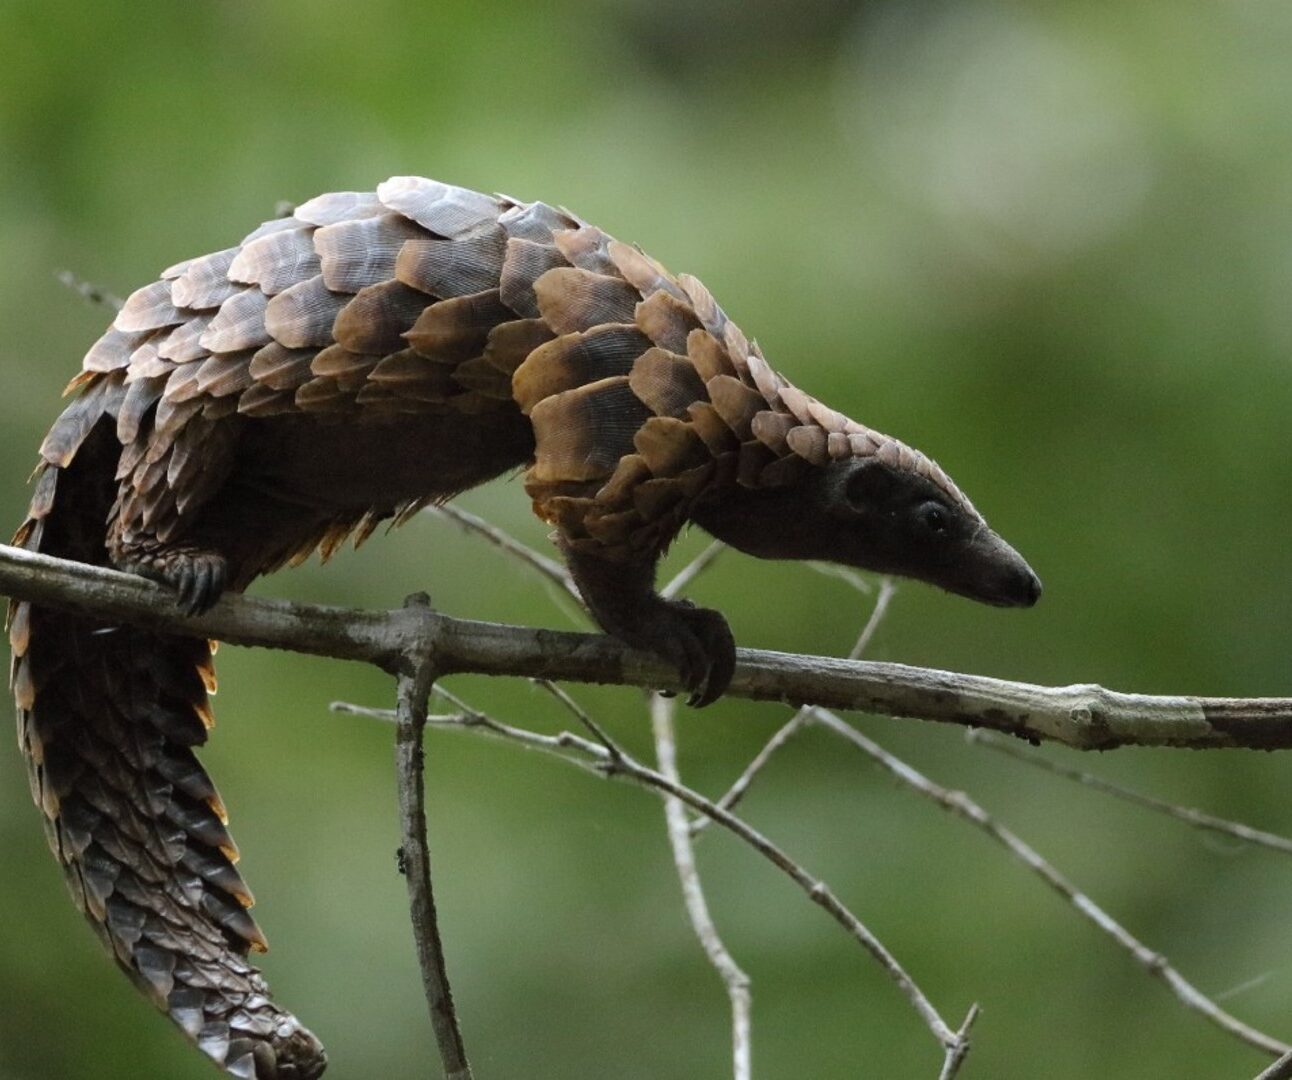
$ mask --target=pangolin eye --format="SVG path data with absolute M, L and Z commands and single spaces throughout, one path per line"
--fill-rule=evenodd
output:
M 933 533 L 941 535 L 947 532 L 950 524 L 950 517 L 945 507 L 934 501 L 930 501 L 921 505 L 916 512 L 917 519 L 924 528 Z

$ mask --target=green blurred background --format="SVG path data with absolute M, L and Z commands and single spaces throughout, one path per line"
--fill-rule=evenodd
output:
M 1000 613 L 908 584 L 899 592 L 871 656 L 1045 682 L 1091 681 L 1142 691 L 1292 695 L 1292 8 L 1281 1 L 1013 4 L 747 0 L 527 4 L 274 2 L 0 2 L 0 423 L 0 501 L 7 521 L 21 520 L 26 477 L 63 385 L 108 317 L 54 280 L 62 268 L 123 295 L 177 259 L 233 243 L 276 205 L 409 172 L 563 204 L 705 282 L 791 379 L 843 410 L 939 458 L 1046 580 L 1036 611 Z M 444 930 L 469 1047 L 481 1078 L 715 1078 L 729 1072 L 726 998 L 686 927 L 656 799 L 512 749 L 444 733 L 431 743 L 432 833 Z M 883 937 L 951 1018 L 983 1003 L 969 1077 L 1250 1077 L 1264 1059 L 1205 1024 L 982 836 L 901 790 L 858 756 L 810 732 L 779 757 L 746 804 L 748 816 L 820 875 Z M 361 667 L 229 648 L 221 653 L 220 725 L 205 758 L 223 788 L 273 950 L 264 963 L 277 994 L 326 1040 L 338 1079 L 429 1075 L 432 1053 L 398 874 L 389 730 L 326 712 L 333 698 L 388 704 L 392 687 Z M 860 717 L 864 729 L 947 785 L 970 790 L 1200 986 L 1251 1023 L 1292 1039 L 1292 865 L 1272 854 L 1215 842 L 967 745 L 957 729 Z M 74 911 L 45 846 L 16 749 L 0 758 L 0 1079 L 207 1077 L 211 1070 L 119 976 Z M 937 1048 L 891 985 L 842 932 L 751 853 L 715 831 L 699 850 L 718 926 L 754 981 L 756 1074 L 762 1078 L 931 1077 Z M 420 588 L 450 613 L 562 627 L 572 620 L 524 570 L 425 516 L 364 550 L 263 582 L 257 592 L 344 604 L 391 605 Z M 695 592 L 728 613 L 743 644 L 825 654 L 846 650 L 866 610 L 836 579 L 729 555 Z M 1124 751 L 1081 764 L 1170 798 L 1290 832 L 1292 761 L 1281 755 Z M 680 717 L 684 774 L 717 793 L 786 716 L 778 707 L 731 702 Z M 553 729 L 566 721 L 539 692 L 512 682 L 454 679 L 453 687 L 503 718 Z M 637 692 L 575 689 L 619 739 L 649 754 L 648 724 Z M 516 480 L 472 493 L 463 503 L 539 546 L 546 541 Z M 702 545 L 688 537 L 672 565 Z

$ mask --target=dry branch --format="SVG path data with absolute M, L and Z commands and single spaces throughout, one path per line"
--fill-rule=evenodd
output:
M 453 618 L 428 610 L 366 611 L 237 596 L 226 597 L 203 617 L 179 615 L 168 590 L 134 576 L 0 545 L 0 594 L 172 632 L 377 664 L 386 670 L 409 673 L 409 655 L 431 655 L 440 674 L 475 673 L 628 685 L 673 691 L 682 690 L 675 672 L 660 661 L 603 636 L 525 628 Z M 1214 698 L 1125 694 L 1093 685 L 1049 687 L 889 663 L 864 662 L 741 649 L 729 696 L 854 710 L 980 727 L 1037 740 L 1052 740 L 1084 750 L 1146 745 L 1204 748 L 1243 747 L 1266 750 L 1292 748 L 1292 698 Z
M 446 1080 L 473 1080 L 462 1037 L 448 978 L 432 885 L 425 804 L 424 761 L 424 732 L 427 716 L 427 702 L 437 674 L 428 659 L 419 660 L 411 674 L 402 674 L 398 677 L 395 746 L 401 831 L 400 869 L 406 880 L 415 945 L 432 1025 Z M 429 601 L 424 595 L 410 599 L 409 607 L 428 607 Z

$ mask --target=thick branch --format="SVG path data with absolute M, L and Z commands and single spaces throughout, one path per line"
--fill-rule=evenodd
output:
M 0 545 L 0 593 L 178 633 L 372 663 L 409 674 L 407 657 L 419 649 L 431 650 L 439 673 L 475 673 L 631 685 L 652 689 L 681 690 L 676 674 L 656 658 L 627 649 L 611 638 L 456 619 L 427 610 L 365 611 L 229 596 L 202 618 L 180 616 L 164 588 L 132 576 Z M 1037 740 L 1050 740 L 1086 750 L 1136 745 L 1218 748 L 1282 749 L 1292 747 L 1292 698 L 1213 698 L 1127 694 L 1092 685 L 1049 687 L 888 663 L 863 662 L 742 649 L 729 692 L 731 696 L 838 708 L 981 727 Z

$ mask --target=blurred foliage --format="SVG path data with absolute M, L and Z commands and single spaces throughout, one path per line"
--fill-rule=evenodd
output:
M 21 519 L 25 478 L 62 386 L 106 317 L 54 281 L 60 268 L 124 294 L 182 256 L 226 246 L 287 200 L 412 172 L 564 204 L 704 281 L 792 378 L 837 407 L 934 453 L 1043 576 L 1048 591 L 1035 612 L 995 612 L 912 585 L 900 591 L 872 656 L 1026 679 L 1219 694 L 1292 694 L 1292 64 L 1292 8 L 1275 0 L 1066 3 L 616 0 L 602 5 L 311 0 L 68 4 L 0 0 L 0 364 L 4 380 L 0 500 L 9 521 Z M 512 750 L 446 734 L 431 742 L 432 836 L 450 965 L 480 1077 L 718 1077 L 728 1072 L 726 999 L 686 928 L 656 801 Z M 1258 1072 L 1260 1057 L 1198 1020 L 999 851 L 812 732 L 781 756 L 746 804 L 749 816 L 834 886 L 905 961 L 949 1017 L 985 1005 L 968 1077 L 1240 1077 Z M 219 728 L 206 757 L 227 798 L 273 950 L 264 964 L 280 997 L 324 1037 L 340 1078 L 424 1073 L 430 1048 L 398 875 L 388 730 L 325 712 L 331 698 L 388 703 L 392 688 L 374 673 L 300 657 L 225 649 Z M 861 717 L 866 729 L 946 784 L 971 790 L 1183 971 L 1252 1023 L 1291 1037 L 1292 944 L 1284 930 L 1292 867 L 1268 854 L 1224 846 L 966 746 L 957 731 Z M 209 1068 L 113 970 L 62 894 L 14 751 L 0 756 L 0 989 L 0 1079 L 206 1077 Z M 758 1076 L 929 1077 L 935 1046 L 875 966 L 767 867 L 715 831 L 700 850 L 717 922 L 754 981 Z M 453 614 L 568 626 L 539 584 L 444 524 L 422 518 L 368 550 L 263 582 L 260 592 L 349 604 L 388 605 L 420 587 Z M 835 578 L 731 556 L 699 585 L 698 598 L 724 608 L 744 644 L 814 652 L 846 649 L 865 609 Z M 1087 766 L 1189 804 L 1292 831 L 1283 755 L 1122 751 Z M 683 767 L 693 784 L 719 791 L 784 717 L 777 707 L 727 703 L 682 718 Z M 547 698 L 517 684 L 460 679 L 455 687 L 505 719 L 563 725 Z M 536 544 L 546 543 L 515 480 L 470 495 L 466 504 Z M 650 749 L 639 694 L 591 689 L 578 694 L 630 746 Z

